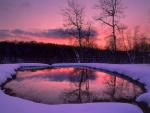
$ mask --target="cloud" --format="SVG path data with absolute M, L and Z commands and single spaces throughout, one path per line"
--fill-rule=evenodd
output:
M 50 38 L 48 37 L 62 38 L 68 38 L 70 35 L 63 29 L 48 29 L 50 30 L 46 30 L 35 32 L 30 33 L 30 35 L 40 37 L 47 37 Z
M 21 6 L 27 8 L 31 7 L 31 3 L 29 1 L 27 2 L 28 1 L 23 1 L 21 4 Z
M 37 37 L 52 38 L 52 37 L 59 38 L 68 38 L 70 35 L 66 33 L 66 31 L 62 29 L 51 29 L 47 30 L 35 31 L 27 31 L 20 29 L 15 29 L 13 30 L 0 30 L 0 38 L 15 37 L 21 37 L 25 36 L 30 37 Z
M 0 0 L 0 11 L 8 11 L 12 12 L 12 10 L 17 9 L 19 9 L 19 11 L 23 9 L 21 8 L 27 8 L 31 7 L 31 4 L 29 0 L 25 1 L 27 0 Z
M 50 29 L 46 30 L 34 31 L 27 31 L 20 29 L 16 29 L 12 30 L 0 30 L 0 38 L 5 38 L 10 37 L 8 38 L 13 37 L 39 37 L 43 38 L 41 37 L 48 38 L 67 38 L 72 36 L 72 34 L 68 33 L 68 30 L 60 29 Z M 92 30 L 91 36 L 93 37 L 96 36 L 96 31 Z M 70 32 L 76 33 L 76 31 L 74 30 L 69 30 L 69 32 L 72 31 Z M 86 31 L 83 32 L 86 33 Z
M 9 30 L 0 30 L 0 38 L 12 37 L 12 36 Z
M 0 0 L 0 10 L 9 10 L 12 5 L 13 5 L 13 1 L 11 0 Z
M 83 30 L 81 36 L 83 37 L 92 36 L 90 37 L 95 38 L 97 35 L 97 31 L 94 29 L 89 30 L 91 31 L 87 30 Z M 64 32 L 66 32 L 71 35 L 76 36 L 74 37 L 78 37 L 78 31 L 74 29 L 69 29 Z

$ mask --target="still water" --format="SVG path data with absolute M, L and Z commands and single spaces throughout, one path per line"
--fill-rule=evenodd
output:
M 123 78 L 96 70 L 87 68 L 74 68 L 70 67 L 72 68 L 57 68 L 41 70 L 31 71 L 19 71 L 18 70 L 16 79 L 8 83 L 4 86 L 5 92 L 6 93 L 10 95 L 19 97 L 25 99 L 40 103 L 51 104 L 59 104 L 78 103 L 88 103 L 92 102 L 113 101 L 119 101 L 132 102 L 135 98 L 137 96 L 143 92 L 142 88 L 135 84 Z

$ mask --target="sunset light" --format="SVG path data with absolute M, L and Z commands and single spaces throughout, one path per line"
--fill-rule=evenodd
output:
M 150 113 L 150 0 L 0 0 L 0 113 Z

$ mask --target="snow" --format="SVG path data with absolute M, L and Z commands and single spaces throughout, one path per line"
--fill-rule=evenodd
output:
M 3 113 L 11 113 L 9 112 L 16 113 L 143 113 L 142 111 L 138 106 L 130 104 L 122 103 L 100 103 L 84 104 L 76 105 L 78 104 L 64 105 L 46 105 L 38 103 L 34 103 L 30 101 L 21 99 L 16 97 L 12 97 L 5 94 L 0 89 L 0 112 Z M 137 98 L 138 103 L 139 102 L 143 101 L 147 103 L 150 103 L 150 92 L 150 75 L 149 77 L 150 69 L 150 65 L 146 64 L 107 64 L 89 63 L 85 63 L 83 64 L 79 63 L 77 64 L 54 64 L 51 66 L 58 67 L 78 66 L 80 66 L 89 67 L 108 71 L 117 73 L 125 75 L 132 78 L 133 79 L 145 84 L 146 86 L 147 92 L 148 90 L 147 94 L 144 94 Z M 49 65 L 45 64 L 33 64 L 31 63 L 27 64 L 24 63 L 20 64 L 0 64 L 0 85 L 6 81 L 9 78 L 16 73 L 15 70 L 16 70 L 23 67 L 38 67 L 36 68 L 45 67 L 49 67 Z
M 78 104 L 58 105 L 48 105 L 36 103 L 18 98 L 14 97 L 12 97 L 5 95 L 1 90 L 0 92 L 0 101 L 1 99 L 0 106 L 0 112 L 3 113 L 143 113 L 141 109 L 134 105 L 121 103 L 100 103 L 84 104 L 76 105 Z
M 141 95 L 138 97 L 137 97 L 136 101 L 138 102 L 142 102 L 147 103 L 150 108 L 150 92 L 146 93 L 145 93 Z
M 21 63 L 17 64 L 0 64 L 0 85 L 5 82 L 8 78 L 12 78 L 12 74 L 13 76 L 15 74 L 17 69 L 24 67 L 33 67 L 37 68 L 35 67 L 39 68 L 43 67 L 47 67 L 50 65 L 46 64 L 32 63 Z
M 60 67 L 77 66 L 88 67 L 97 69 L 106 71 L 114 73 L 117 73 L 131 78 L 132 79 L 137 81 L 145 85 L 145 88 L 147 91 L 148 92 L 141 95 L 138 97 L 137 97 L 136 101 L 139 102 L 144 102 L 149 105 L 150 108 L 150 64 L 111 64 L 89 63 L 65 63 L 63 64 L 53 64 L 52 66 L 56 67 Z

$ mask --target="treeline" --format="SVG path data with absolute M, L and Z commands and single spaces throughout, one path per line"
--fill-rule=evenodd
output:
M 133 57 L 134 58 L 134 62 L 132 62 L 133 63 L 150 63 L 150 54 L 149 52 L 131 51 L 117 51 L 114 56 L 114 54 L 112 51 L 108 50 L 101 50 L 93 48 L 87 47 L 80 48 L 80 47 L 69 46 L 52 44 L 48 44 L 32 42 L 0 42 L 0 63 L 12 63 L 33 62 L 50 63 L 48 64 L 55 63 L 60 63 L 73 62 L 77 62 L 77 55 L 75 54 L 79 54 L 81 62 L 87 62 L 106 63 L 131 63 L 129 57 Z

